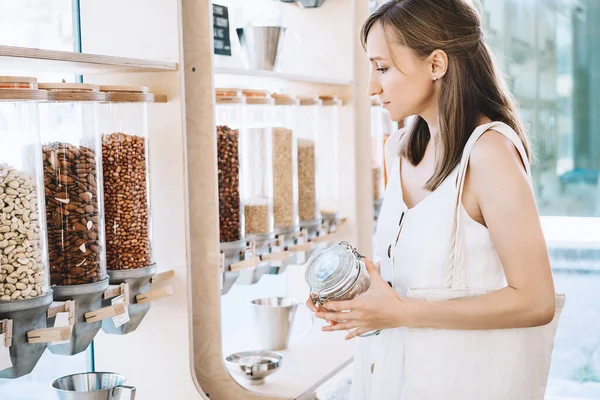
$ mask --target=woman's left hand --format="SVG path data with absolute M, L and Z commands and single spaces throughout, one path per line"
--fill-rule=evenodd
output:
M 349 301 L 330 301 L 324 304 L 325 308 L 332 311 L 319 311 L 314 316 L 329 321 L 333 321 L 337 324 L 323 327 L 323 331 L 353 330 L 346 336 L 346 340 L 371 331 L 405 326 L 407 321 L 410 302 L 400 296 L 380 275 L 370 259 L 366 259 L 366 266 L 371 279 L 371 286 L 365 294 Z

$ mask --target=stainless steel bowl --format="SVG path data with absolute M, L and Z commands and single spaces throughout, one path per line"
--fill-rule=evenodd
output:
M 232 354 L 226 357 L 226 361 L 234 366 L 232 369 L 235 373 L 244 377 L 249 380 L 249 383 L 253 385 L 259 385 L 263 384 L 266 377 L 276 372 L 282 364 L 283 356 L 281 353 L 270 351 L 246 351 Z

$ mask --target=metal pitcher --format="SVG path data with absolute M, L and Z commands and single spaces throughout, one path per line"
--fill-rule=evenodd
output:
M 83 373 L 66 376 L 54 380 L 51 385 L 61 400 L 135 400 L 136 388 L 131 386 L 124 386 L 126 379 L 123 375 L 112 373 L 97 372 L 99 373 Z M 128 396 L 123 393 L 128 392 Z

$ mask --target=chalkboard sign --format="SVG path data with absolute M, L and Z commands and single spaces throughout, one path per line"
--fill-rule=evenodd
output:
M 214 47 L 214 54 L 220 55 L 231 56 L 231 45 L 229 23 L 228 8 L 224 6 L 213 4 L 213 25 Z

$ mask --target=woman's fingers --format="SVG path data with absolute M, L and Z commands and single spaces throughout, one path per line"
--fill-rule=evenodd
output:
M 355 320 L 350 320 L 344 322 L 322 327 L 323 332 L 324 331 L 331 331 L 348 330 L 361 327 L 363 322 Z
M 358 327 L 358 328 L 349 333 L 345 338 L 345 340 L 349 340 L 352 339 L 357 336 L 364 334 L 373 330 L 374 329 L 372 329 L 365 327 Z
M 313 312 L 315 312 L 315 313 L 319 311 L 317 305 L 316 305 L 314 300 L 310 297 L 309 297 L 306 302 L 306 306 Z
M 352 311 L 346 312 L 331 312 L 319 311 L 314 315 L 318 318 L 325 319 L 323 320 L 329 321 L 340 322 L 357 319 L 358 316 L 356 312 Z

